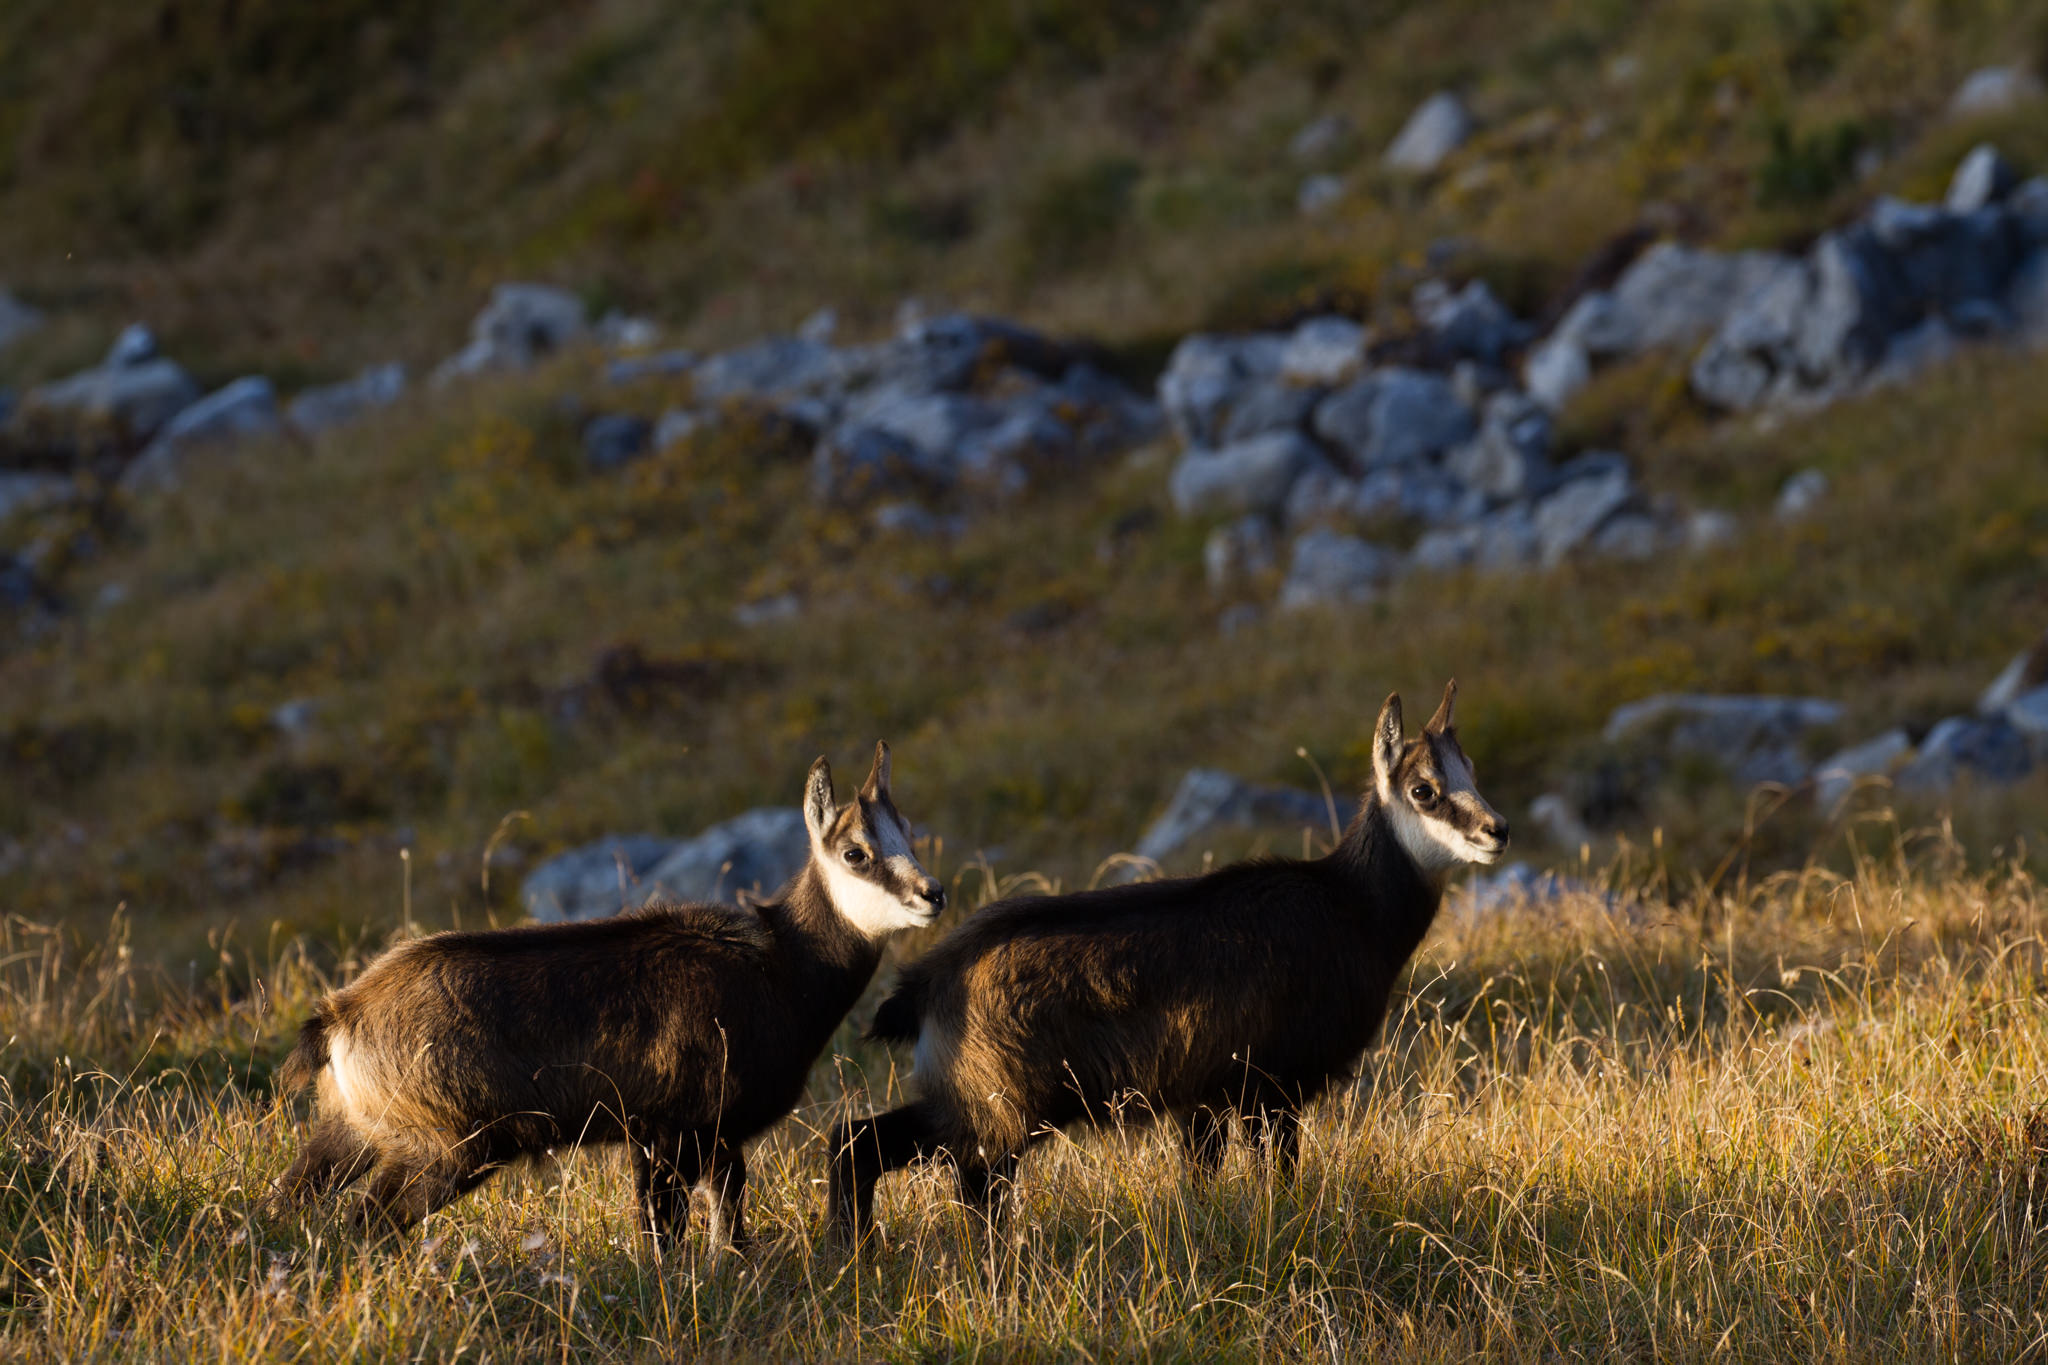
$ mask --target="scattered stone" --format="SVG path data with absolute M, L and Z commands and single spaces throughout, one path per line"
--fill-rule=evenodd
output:
M 1214 451 L 1190 449 L 1175 466 L 1168 488 L 1176 509 L 1184 516 L 1264 514 L 1277 515 L 1285 506 L 1291 489 L 1299 477 L 1326 464 L 1314 445 L 1297 431 L 1274 431 Z
M 1298 163 L 1311 164 L 1325 160 L 1342 147 L 1352 133 L 1352 124 L 1348 117 L 1337 112 L 1315 118 L 1300 128 L 1288 142 L 1289 156 Z
M 1356 803 L 1342 796 L 1328 801 L 1322 794 L 1289 787 L 1251 784 L 1221 770 L 1197 768 L 1186 773 L 1166 808 L 1140 838 L 1131 852 L 1138 858 L 1160 863 L 1220 827 L 1291 826 L 1329 831 L 1333 820 L 1340 831 L 1356 813 Z
M 1807 730 L 1838 724 L 1844 711 L 1840 704 L 1825 699 L 1740 695 L 1662 694 L 1616 708 L 1602 732 L 1609 744 L 1639 743 L 1658 736 L 1667 752 L 1699 755 L 1722 763 L 1745 786 L 1767 781 L 1795 785 L 1805 777 L 1809 768 L 1799 745 Z
M 312 698 L 298 698 L 283 703 L 273 709 L 269 717 L 271 725 L 282 734 L 292 738 L 302 738 L 312 731 L 320 705 L 319 700 Z
M 1624 460 L 1610 452 L 1595 452 L 1577 458 L 1559 470 L 1560 487 L 1536 504 L 1531 516 L 1538 562 L 1545 567 L 1554 567 L 1592 538 L 1608 519 L 1633 504 L 1637 498 Z
M 1288 336 L 1279 356 L 1278 373 L 1288 384 L 1300 386 L 1334 386 L 1346 382 L 1364 365 L 1368 331 L 1363 325 L 1346 318 L 1332 316 L 1311 317 L 1298 324 Z
M 1970 151 L 1956 167 L 1945 197 L 1944 206 L 1950 213 L 1967 214 L 1989 206 L 2003 199 L 2018 185 L 2020 178 L 2016 170 L 1991 143 L 1980 143 Z
M 608 350 L 619 352 L 636 352 L 650 350 L 659 343 L 662 333 L 660 324 L 650 319 L 628 315 L 615 308 L 606 312 L 598 321 L 592 331 L 597 342 Z
M 1952 117 L 1973 117 L 2000 112 L 2041 97 L 2043 91 L 2042 82 L 2032 73 L 2019 66 L 1993 66 L 1976 70 L 1967 76 L 1951 98 L 1948 111 Z
M 833 340 L 839 321 L 837 310 L 829 306 L 821 306 L 805 318 L 798 326 L 796 334 L 801 340 L 823 344 L 828 344 Z
M 1820 808 L 1831 811 L 1852 792 L 1859 781 L 1865 778 L 1890 775 L 1913 749 L 1910 737 L 1904 729 L 1895 727 L 1871 739 L 1844 749 L 1821 761 L 1814 769 L 1815 799 Z
M 737 605 L 733 610 L 734 620 L 743 627 L 751 628 L 788 622 L 798 618 L 803 610 L 801 600 L 795 592 L 789 591 Z
M 174 361 L 156 356 L 156 340 L 146 327 L 132 323 L 118 338 L 101 365 L 31 389 L 22 402 L 22 414 L 116 428 L 130 439 L 141 441 L 153 436 L 166 422 L 200 398 L 199 385 Z
M 1297 213 L 1307 217 L 1317 216 L 1330 209 L 1343 199 L 1347 186 L 1343 177 L 1329 173 L 1320 173 L 1305 178 L 1298 187 L 1296 198 Z
M 690 409 L 672 408 L 663 412 L 654 426 L 652 436 L 653 448 L 657 451 L 664 451 L 686 440 L 708 425 L 704 416 Z
M 543 922 L 600 918 L 643 905 L 646 894 L 639 880 L 678 847 L 678 841 L 651 836 L 612 836 L 582 846 L 543 862 L 523 880 L 520 896 L 529 916 Z
M 1276 335 L 1235 337 L 1196 333 L 1184 338 L 1176 347 L 1158 383 L 1158 399 L 1177 438 L 1187 446 L 1208 447 L 1219 443 L 1229 410 L 1249 381 L 1268 379 L 1279 373 L 1287 339 Z
M 1414 309 L 1441 354 L 1454 358 L 1468 358 L 1490 365 L 1497 364 L 1506 352 L 1527 342 L 1531 330 L 1500 303 L 1483 280 L 1475 279 L 1454 294 L 1442 281 L 1429 280 L 1415 290 Z
M 604 370 L 605 382 L 618 387 L 648 379 L 676 378 L 690 373 L 699 361 L 696 353 L 686 349 L 667 349 L 640 355 L 625 356 L 609 361 Z
M 244 376 L 184 408 L 165 424 L 146 448 L 123 472 L 119 481 L 125 489 L 162 491 L 176 486 L 184 457 L 194 449 L 274 434 L 281 430 L 274 390 L 267 377 Z
M 1478 872 L 1466 881 L 1457 894 L 1455 903 L 1461 904 L 1467 914 L 1475 917 L 1548 904 L 1573 895 L 1590 893 L 1584 884 L 1553 871 L 1539 873 L 1526 861 L 1514 861 L 1493 872 Z
M 1720 548 L 1733 544 L 1740 537 L 1740 524 L 1732 514 L 1718 509 L 1699 509 L 1686 519 L 1683 531 L 1683 542 L 1688 550 L 1697 553 Z
M 1277 549 L 1270 522 L 1262 516 L 1246 516 L 1214 529 L 1205 543 L 1203 557 L 1206 578 L 1212 589 L 1224 590 L 1271 572 L 1277 566 Z
M 1345 535 L 1326 529 L 1313 529 L 1298 536 L 1294 543 L 1290 568 L 1277 603 L 1284 612 L 1329 605 L 1353 605 L 1372 600 L 1379 588 L 1399 571 L 1400 557 L 1392 551 L 1355 536 Z
M 1895 784 L 1902 790 L 1925 793 L 1948 791 L 1965 771 L 1985 782 L 2004 785 L 2025 777 L 2033 768 L 2033 754 L 2027 738 L 2003 715 L 1991 718 L 1957 716 L 1944 719 L 1925 737 L 1912 761 L 1898 772 Z
M 1531 803 L 1530 814 L 1533 822 L 1546 839 L 1554 845 L 1569 850 L 1575 850 L 1593 843 L 1592 832 L 1567 797 L 1555 792 L 1542 794 Z
M 2016 698 L 2002 710 L 2005 720 L 2027 739 L 2031 752 L 2037 762 L 2048 761 L 2048 687 L 2036 687 Z
M 2032 646 L 2016 655 L 1980 696 L 1975 708 L 1979 715 L 1990 717 L 1998 715 L 2021 696 L 2048 684 L 2048 634 L 2044 634 Z
M 1367 375 L 1330 394 L 1316 407 L 1311 425 L 1319 437 L 1344 456 L 1355 471 L 1363 473 L 1379 467 L 1424 460 L 1445 451 L 1470 437 L 1478 425 L 1470 408 L 1460 401 L 1451 383 L 1439 374 L 1392 366 Z
M 739 397 L 768 397 L 793 395 L 827 380 L 833 373 L 833 351 L 824 343 L 799 337 L 777 337 L 705 358 L 694 370 L 694 394 L 700 402 L 716 402 Z
M 587 332 L 584 305 L 573 293 L 551 286 L 523 283 L 503 283 L 494 288 L 489 304 L 473 319 L 469 344 L 436 368 L 432 379 L 437 385 L 459 377 L 495 371 L 523 370 L 581 340 Z
M 371 410 L 392 404 L 402 396 L 406 383 L 405 368 L 396 362 L 366 368 L 352 379 L 304 390 L 286 404 L 285 420 L 297 432 L 308 435 L 346 425 Z
M 1473 121 L 1462 100 L 1452 92 L 1440 91 L 1423 102 L 1412 114 L 1384 154 L 1383 161 L 1390 169 L 1425 174 L 1435 170 L 1470 137 L 1474 129 Z
M 72 479 L 59 475 L 31 472 L 0 471 L 0 525 L 18 514 L 33 514 L 76 501 L 79 495 L 77 486 Z
M 1804 519 L 1826 499 L 1831 487 L 1825 473 L 1815 469 L 1806 469 L 1792 475 L 1782 487 L 1774 505 L 1773 514 L 1778 521 L 1788 523 Z
M 710 827 L 693 838 L 682 841 L 643 874 L 646 893 L 641 902 L 657 898 L 686 902 L 738 902 L 742 895 L 766 896 L 774 893 L 804 868 L 809 856 L 809 839 L 801 811 L 794 807 L 757 808 Z
M 20 301 L 4 288 L 0 288 L 0 350 L 4 350 L 41 327 L 44 319 L 39 311 Z
M 602 473 L 613 471 L 651 452 L 654 448 L 654 425 L 644 417 L 626 413 L 613 413 L 594 416 L 582 427 L 581 442 L 586 466 L 593 472 Z
M 1552 430 L 1551 418 L 1543 406 L 1528 395 L 1511 389 L 1497 392 L 1486 400 L 1478 434 L 1449 453 L 1444 467 L 1465 485 L 1495 499 L 1510 500 L 1526 497 L 1537 491 L 1549 474 L 1548 453 Z

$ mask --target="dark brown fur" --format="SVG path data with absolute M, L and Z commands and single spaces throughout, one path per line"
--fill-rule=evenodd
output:
M 1254 861 L 1195 877 L 996 903 L 969 919 L 910 968 L 877 1014 L 872 1034 L 890 1040 L 917 1039 L 917 1101 L 838 1129 L 832 1146 L 831 1214 L 841 1232 L 857 1236 L 869 1223 L 878 1176 L 925 1156 L 954 1163 L 965 1199 L 983 1208 L 1030 1144 L 1066 1125 L 1174 1117 L 1199 1173 L 1212 1173 L 1223 1156 L 1227 1119 L 1233 1115 L 1286 1166 L 1293 1161 L 1299 1110 L 1354 1069 L 1381 1026 L 1395 981 L 1438 912 L 1446 868 L 1425 867 L 1403 846 L 1389 802 L 1458 810 L 1444 821 L 1490 843 L 1489 856 L 1505 846 L 1506 826 L 1472 788 L 1450 722 L 1451 690 L 1422 738 L 1402 743 L 1398 697 L 1381 713 L 1375 787 L 1336 848 L 1323 859 Z
M 282 1198 L 299 1200 L 368 1175 L 363 1217 L 404 1227 L 461 1195 L 513 1160 L 572 1145 L 625 1142 L 631 1146 L 639 1208 L 650 1232 L 679 1235 L 687 1225 L 691 1189 L 703 1181 L 714 1197 L 714 1237 L 743 1240 L 744 1143 L 789 1113 L 826 1040 L 873 976 L 884 938 L 847 922 L 828 893 L 815 830 L 812 863 L 774 900 L 750 908 L 672 904 L 606 920 L 432 936 L 394 948 L 353 983 L 320 1002 L 283 1074 L 289 1082 L 319 1081 L 322 1119 L 279 1185 Z M 828 769 L 813 768 L 813 795 L 823 772 L 824 856 L 839 856 L 893 812 L 883 751 L 860 799 L 833 813 Z M 944 892 L 927 876 L 908 892 L 936 908 Z M 877 857 L 867 867 L 902 880 Z

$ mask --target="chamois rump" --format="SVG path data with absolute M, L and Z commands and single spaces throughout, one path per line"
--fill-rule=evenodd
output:
M 462 1195 L 507 1163 L 564 1145 L 629 1143 L 639 1216 L 651 1236 L 679 1237 L 687 1229 L 692 1188 L 709 1187 L 713 1246 L 744 1244 L 744 1143 L 789 1113 L 819 1052 L 871 979 L 891 933 L 932 922 L 945 894 L 912 853 L 910 830 L 891 797 L 889 750 L 878 744 L 871 772 L 854 800 L 836 808 L 830 768 L 821 756 L 809 771 L 803 809 L 811 843 L 808 864 L 773 900 L 744 907 L 675 903 L 598 921 L 435 935 L 396 947 L 316 1006 L 283 1073 L 291 1089 L 317 1078 L 320 1117 L 302 1151 L 280 1180 L 277 1197 L 290 1204 L 368 1176 L 356 1216 L 366 1224 L 403 1228 Z
M 915 1101 L 888 1112 L 842 1125 L 832 1135 L 828 1215 L 839 1234 L 857 1240 L 870 1225 L 877 1178 L 923 1157 L 940 1157 L 954 1165 L 963 1201 L 985 1212 L 1027 1147 L 1073 1122 L 1173 1116 L 1198 1178 L 1212 1177 L 1224 1156 L 1228 1119 L 1236 1115 L 1247 1141 L 1264 1141 L 1278 1171 L 1292 1168 L 1300 1111 L 1335 1081 L 1351 1075 L 1381 1026 L 1394 983 L 1438 911 L 1448 872 L 1462 862 L 1492 863 L 1507 846 L 1507 822 L 1481 797 L 1453 729 L 1454 680 L 1419 738 L 1405 741 L 1399 695 L 1387 697 L 1372 738 L 1373 787 L 1335 849 L 1319 860 L 1253 860 L 1196 877 L 997 902 L 968 919 L 908 969 L 876 1014 L 870 1037 L 915 1043 Z

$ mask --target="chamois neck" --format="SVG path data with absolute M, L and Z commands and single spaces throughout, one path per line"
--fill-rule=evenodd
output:
M 815 863 L 810 863 L 775 900 L 756 909 L 773 934 L 776 952 L 786 970 L 804 987 L 804 995 L 826 1006 L 842 998 L 848 1008 L 865 988 L 879 964 L 882 946 L 861 933 L 837 911 Z
M 1388 930 L 1403 958 L 1420 944 L 1441 904 L 1448 872 L 1432 872 L 1420 866 L 1402 845 L 1377 791 L 1368 791 L 1359 811 L 1327 861 L 1350 878 L 1373 916 Z

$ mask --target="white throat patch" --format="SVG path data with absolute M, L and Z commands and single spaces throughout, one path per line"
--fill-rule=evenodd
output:
M 855 872 L 813 839 L 813 860 L 819 865 L 831 900 L 838 913 L 870 940 L 880 940 L 897 931 L 926 925 L 933 917 L 933 912 L 920 902 L 906 903 L 881 885 Z M 889 821 L 875 829 L 874 862 L 891 870 L 897 883 L 912 886 L 922 885 L 927 877 L 910 848 L 906 832 Z
M 1383 784 L 1380 795 L 1399 843 L 1419 867 L 1432 876 L 1438 876 L 1463 863 L 1491 864 L 1499 859 L 1501 849 L 1483 847 L 1448 821 L 1419 811 Z M 1442 773 L 1445 783 L 1442 804 L 1451 805 L 1462 794 L 1478 799 L 1477 787 L 1469 761 L 1449 765 Z

